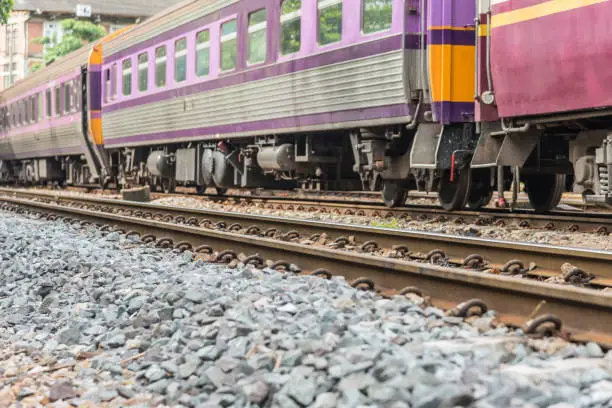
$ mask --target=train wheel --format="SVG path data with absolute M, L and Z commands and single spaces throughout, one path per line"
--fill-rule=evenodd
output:
M 491 200 L 493 193 L 493 188 L 491 185 L 490 172 L 488 168 L 484 170 L 472 170 L 470 191 L 468 196 L 467 207 L 471 209 L 476 210 L 486 206 Z
M 216 187 L 216 191 L 219 196 L 225 195 L 228 190 L 229 189 L 225 188 Z
M 527 193 L 531 207 L 538 213 L 545 212 L 555 208 L 560 202 L 566 185 L 566 174 L 540 174 L 538 175 L 531 175 L 524 177 L 525 189 Z
M 199 195 L 204 195 L 205 192 L 207 188 L 206 186 L 196 186 L 196 193 Z
M 467 168 L 459 171 L 454 177 L 452 182 L 450 178 L 450 170 L 443 170 L 439 183 L 439 187 L 438 191 L 440 204 L 442 208 L 449 211 L 463 209 L 467 203 L 471 184 L 471 171 Z
M 382 194 L 385 206 L 390 207 L 394 207 L 401 206 L 405 203 L 407 196 L 407 190 L 401 187 L 397 182 L 391 181 L 385 181 L 383 185 Z

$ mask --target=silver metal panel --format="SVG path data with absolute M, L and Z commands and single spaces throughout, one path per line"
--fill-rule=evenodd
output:
M 183 182 L 194 182 L 196 179 L 196 148 L 191 148 L 189 149 L 178 149 L 176 152 L 176 180 Z
M 6 138 L 0 144 L 0 159 L 27 158 L 32 158 L 53 156 L 58 153 L 54 153 L 61 148 L 62 154 L 83 154 L 82 145 L 81 127 L 79 121 L 72 124 L 59 127 L 44 131 L 17 135 Z
M 424 123 L 419 125 L 416 133 L 413 147 L 411 151 L 410 163 L 413 168 L 435 168 L 436 164 L 436 157 L 438 145 L 444 128 L 440 123 Z
M 113 139 L 129 136 L 231 124 L 236 124 L 329 112 L 378 107 L 408 103 L 405 93 L 402 50 L 390 53 L 332 65 L 310 70 L 243 84 L 190 96 L 135 107 L 104 114 L 103 129 L 106 142 L 112 143 Z M 388 118 L 389 122 L 397 122 L 397 118 Z

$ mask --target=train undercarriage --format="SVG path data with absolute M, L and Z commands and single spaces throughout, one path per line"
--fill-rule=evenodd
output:
M 483 140 L 483 133 L 477 134 L 474 123 L 451 126 L 425 124 L 413 130 L 403 125 L 297 135 L 271 135 L 242 139 L 124 148 L 106 151 L 109 176 L 95 181 L 85 155 L 0 162 L 0 176 L 3 181 L 24 184 L 46 184 L 71 185 L 112 184 L 119 188 L 149 185 L 152 191 L 174 192 L 177 186 L 195 187 L 200 194 L 212 187 L 220 194 L 233 187 L 326 191 L 355 190 L 380 191 L 385 204 L 390 207 L 403 205 L 410 190 L 438 191 L 441 206 L 447 210 L 478 209 L 488 204 L 497 190 L 497 204 L 504 205 L 503 192 L 523 186 L 532 207 L 537 212 L 549 211 L 558 205 L 564 192 L 571 191 L 583 194 L 587 199 L 609 205 L 611 196 L 608 186 L 608 175 L 612 169 L 612 138 L 606 131 L 558 132 L 522 135 L 514 140 Z M 492 151 L 498 156 L 494 162 L 484 157 Z M 500 146 L 497 150 L 490 148 L 495 143 Z

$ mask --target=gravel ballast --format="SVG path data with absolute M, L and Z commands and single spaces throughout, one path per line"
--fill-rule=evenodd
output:
M 68 406 L 293 407 L 386 407 L 393 408 L 478 407 L 612 407 L 612 352 L 605 353 L 597 344 L 576 345 L 557 339 L 528 339 L 518 330 L 493 326 L 494 312 L 466 320 L 445 315 L 441 310 L 427 306 L 420 297 L 384 299 L 371 292 L 352 289 L 340 276 L 329 280 L 240 266 L 232 268 L 192 260 L 192 254 L 154 248 L 114 232 L 106 235 L 94 228 L 80 229 L 58 222 L 40 221 L 0 211 L 0 407 Z

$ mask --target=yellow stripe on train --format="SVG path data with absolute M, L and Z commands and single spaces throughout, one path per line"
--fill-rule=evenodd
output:
M 492 15 L 491 27 L 496 28 L 531 20 L 538 18 L 556 14 L 575 9 L 602 3 L 610 1 L 608 0 L 551 0 L 546 2 L 531 6 L 503 13 Z
M 100 118 L 91 118 L 89 124 L 90 122 L 90 128 L 91 134 L 95 144 L 98 145 L 103 145 L 104 143 L 102 128 L 102 119 Z
M 429 63 L 431 86 L 431 94 L 433 102 L 474 102 L 474 87 L 475 47 L 466 45 L 437 45 L 433 44 L 429 46 Z

